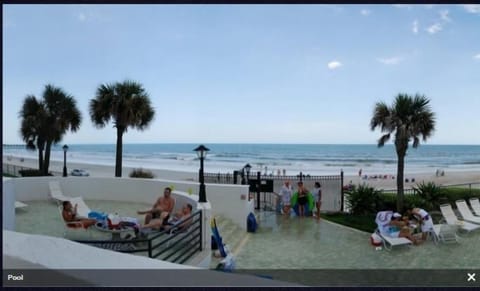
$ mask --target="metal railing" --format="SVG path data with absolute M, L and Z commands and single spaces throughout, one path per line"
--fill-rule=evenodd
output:
M 6 163 L 2 163 L 2 173 L 4 174 L 8 174 L 17 177 L 21 177 L 20 171 L 25 170 L 38 170 L 38 168 L 27 167 L 13 164 Z M 51 171 L 49 173 L 55 176 L 62 176 L 63 172 Z
M 202 210 L 197 210 L 189 217 L 177 223 L 177 225 L 181 225 L 185 223 L 190 224 L 185 229 L 181 228 L 174 228 L 157 232 L 149 235 L 145 238 L 138 238 L 126 240 L 75 240 L 77 242 L 86 244 L 101 248 L 109 249 L 125 253 L 140 253 L 151 258 L 157 258 L 161 260 L 182 264 L 192 257 L 196 253 L 202 251 Z

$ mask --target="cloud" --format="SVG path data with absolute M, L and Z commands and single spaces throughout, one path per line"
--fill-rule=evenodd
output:
M 367 16 L 371 14 L 371 10 L 366 9 L 362 9 L 360 12 L 363 16 Z
M 333 70 L 338 68 L 342 66 L 342 65 L 343 64 L 338 61 L 334 61 L 336 60 L 329 62 L 328 65 L 327 65 L 330 70 Z
M 439 11 L 440 16 L 443 21 L 447 22 L 451 22 L 451 20 L 448 15 L 449 13 L 449 11 L 447 10 L 441 10 L 443 11 Z
M 76 17 L 78 21 L 83 22 L 89 22 L 93 21 L 98 22 L 106 22 L 110 21 L 109 17 L 104 13 L 102 13 L 99 11 L 90 9 L 90 10 L 77 13 Z
M 403 58 L 395 56 L 397 57 L 385 58 L 378 58 L 377 60 L 382 63 L 386 65 L 396 65 L 401 61 L 403 60 L 401 59 Z
M 412 5 L 404 4 L 393 4 L 392 6 L 396 8 L 405 9 L 412 9 L 413 7 Z
M 443 29 L 442 25 L 440 23 L 436 23 L 432 25 L 425 30 L 430 34 L 435 34 Z
M 79 13 L 77 17 L 78 20 L 82 22 L 86 21 L 87 17 L 84 13 Z
M 419 23 L 418 25 L 418 20 L 414 20 L 416 21 L 413 21 L 412 26 L 412 31 L 414 34 L 418 34 L 419 26 L 418 28 Z
M 464 7 L 464 8 L 467 12 L 476 14 L 480 14 L 480 4 L 466 4 L 462 6 Z
M 476 54 L 473 58 L 478 61 L 480 61 L 480 53 Z

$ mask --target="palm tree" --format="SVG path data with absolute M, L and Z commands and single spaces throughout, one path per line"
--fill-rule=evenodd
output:
M 118 82 L 114 84 L 103 84 L 98 87 L 95 98 L 90 100 L 89 109 L 91 119 L 95 126 L 99 128 L 104 128 L 111 119 L 117 132 L 116 154 L 115 177 L 122 177 L 122 171 L 123 134 L 127 131 L 128 127 L 135 128 L 139 130 L 146 129 L 154 117 L 155 112 L 151 105 L 149 97 L 142 85 L 136 82 L 127 80 L 122 83 Z
M 42 134 L 42 129 L 41 125 L 45 124 L 46 112 L 43 103 L 39 102 L 34 95 L 27 95 L 24 100 L 22 108 L 19 113 L 19 117 L 21 118 L 21 124 L 20 133 L 23 139 L 26 143 L 26 148 L 29 150 L 33 150 L 38 149 L 38 162 L 39 164 L 38 169 L 41 171 L 43 167 L 43 152 L 45 148 L 45 143 L 44 134 Z
M 430 100 L 424 96 L 417 94 L 413 97 L 406 94 L 398 94 L 395 99 L 393 104 L 390 108 L 383 102 L 376 103 L 370 125 L 372 131 L 379 127 L 381 132 L 385 133 L 378 141 L 378 147 L 382 147 L 390 138 L 392 134 L 394 137 L 394 142 L 398 159 L 397 170 L 397 211 L 403 211 L 404 189 L 404 172 L 405 158 L 409 144 L 413 139 L 412 148 L 417 148 L 420 143 L 420 136 L 425 142 L 432 134 L 435 127 L 435 115 L 431 110 L 429 104 Z
M 78 130 L 81 122 L 81 114 L 76 105 L 75 99 L 70 95 L 64 92 L 63 89 L 47 84 L 42 95 L 43 99 L 39 100 L 33 95 L 26 96 L 22 108 L 19 113 L 22 120 L 20 131 L 23 139 L 27 145 L 27 149 L 33 149 L 37 148 L 39 152 L 39 168 L 46 176 L 48 173 L 50 158 L 51 146 L 61 141 L 67 130 L 74 132 Z M 45 151 L 45 155 L 43 157 L 43 151 Z
M 44 175 L 48 174 L 51 148 L 52 144 L 56 144 L 61 141 L 67 130 L 75 132 L 79 129 L 81 122 L 81 114 L 76 105 L 75 98 L 61 89 L 50 84 L 45 87 L 43 94 L 44 104 L 47 112 L 45 138 L 45 155 L 43 167 Z

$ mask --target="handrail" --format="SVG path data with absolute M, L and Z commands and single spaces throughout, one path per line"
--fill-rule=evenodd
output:
M 163 255 L 162 260 L 168 260 L 173 257 L 172 261 L 173 262 L 184 263 L 197 252 L 202 250 L 202 210 L 197 210 L 188 217 L 177 222 L 175 227 L 167 230 L 160 231 L 146 238 L 137 238 L 129 240 L 74 240 L 77 242 L 100 247 L 107 244 L 122 245 L 133 244 L 137 246 L 141 243 L 147 243 L 146 247 L 140 248 L 135 247 L 133 250 L 125 249 L 113 250 L 125 253 L 134 253 L 147 252 L 149 258 L 157 258 Z M 180 225 L 187 221 L 191 221 L 188 227 L 184 230 L 180 230 Z M 174 240 L 180 236 L 183 236 L 176 240 Z M 169 244 L 174 241 L 176 242 L 173 244 Z M 174 257 L 175 254 L 179 254 Z

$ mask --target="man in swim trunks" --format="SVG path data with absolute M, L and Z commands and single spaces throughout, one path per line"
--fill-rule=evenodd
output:
M 159 197 L 155 204 L 153 205 L 152 209 L 145 211 L 137 211 L 138 214 L 146 214 L 145 219 L 145 223 L 143 224 L 147 224 L 153 219 L 157 219 L 161 218 L 166 225 L 170 216 L 170 214 L 173 210 L 175 204 L 175 200 L 171 196 L 171 188 L 167 187 L 164 189 L 164 193 L 163 197 Z
M 149 223 L 145 224 L 139 228 L 153 228 L 159 230 L 165 229 L 169 229 L 178 221 L 183 220 L 185 221 L 178 225 L 179 230 L 180 229 L 185 228 L 191 223 L 191 218 L 190 220 L 185 220 L 189 217 L 190 217 L 192 210 L 192 205 L 190 204 L 185 204 L 182 208 L 181 210 L 174 214 L 171 222 L 168 221 L 168 218 L 166 219 L 162 216 L 159 218 L 152 219 Z

